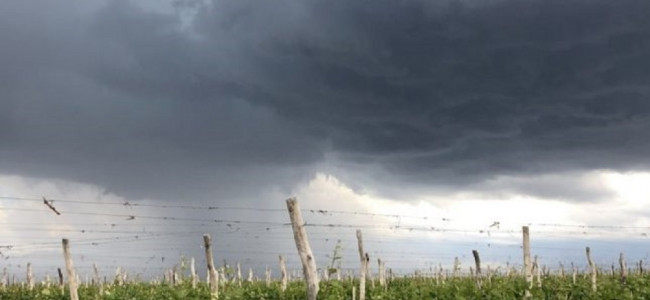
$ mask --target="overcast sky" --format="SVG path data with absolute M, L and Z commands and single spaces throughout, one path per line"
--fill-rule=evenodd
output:
M 486 260 L 519 262 L 518 231 L 523 224 L 548 233 L 543 243 L 549 243 L 567 227 L 551 227 L 547 224 L 626 226 L 605 232 L 582 228 L 590 237 L 576 245 L 578 260 L 590 238 L 643 241 L 650 222 L 650 205 L 646 199 L 650 178 L 650 25 L 648 1 L 555 0 L 343 1 L 306 0 L 302 1 L 1 1 L 0 8 L 0 197 L 3 245 L 55 242 L 89 226 L 130 225 L 124 217 L 71 215 L 75 212 L 268 222 L 271 226 L 252 224 L 214 229 L 188 222 L 152 219 L 136 229 L 156 234 L 192 232 L 197 240 L 186 248 L 188 234 L 171 240 L 175 254 L 200 255 L 200 232 L 229 233 L 231 248 L 280 244 L 273 234 L 255 243 L 247 236 L 268 233 L 274 225 L 288 238 L 278 252 L 293 255 L 289 229 L 276 223 L 288 222 L 286 213 L 248 210 L 214 211 L 186 208 L 167 209 L 160 205 L 184 205 L 284 209 L 284 199 L 296 195 L 305 208 L 425 217 L 429 219 L 333 214 L 307 214 L 307 222 L 381 225 L 387 230 L 374 233 L 389 257 L 403 251 L 391 241 L 412 235 L 394 229 L 395 224 L 429 228 L 483 230 L 498 220 L 504 239 L 490 242 L 466 233 L 463 238 L 448 232 L 417 234 L 410 241 L 438 237 L 460 243 L 443 254 L 427 253 L 434 264 L 451 262 L 455 252 L 468 254 L 472 247 L 489 247 L 497 241 L 512 246 L 512 255 Z M 327 244 L 317 246 L 324 261 L 338 238 L 350 239 L 348 250 L 354 253 L 353 228 L 326 231 L 313 229 Z M 100 205 L 59 201 L 62 216 L 55 216 L 37 200 L 44 196 L 52 199 L 105 203 Z M 258 263 L 275 264 L 275 255 L 253 255 Z M 125 202 L 157 205 L 149 208 L 105 204 Z M 32 225 L 43 230 L 31 237 L 20 231 Z M 647 251 L 631 247 L 637 257 L 647 257 Z M 88 250 L 87 255 L 111 253 L 104 250 Z M 13 249 L 15 255 L 29 260 L 27 253 Z M 142 245 L 151 253 L 165 251 Z M 553 262 L 567 259 L 547 254 Z

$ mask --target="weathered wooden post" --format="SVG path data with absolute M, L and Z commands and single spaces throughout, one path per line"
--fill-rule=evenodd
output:
M 367 270 L 366 266 L 367 262 L 363 247 L 363 243 L 362 234 L 361 230 L 356 230 L 356 234 L 358 242 L 358 248 L 360 257 L 360 261 L 361 265 L 360 266 L 359 289 L 359 300 L 365 300 L 365 292 L 366 270 Z
M 209 283 L 211 294 L 211 299 L 218 299 L 218 280 L 219 276 L 215 268 L 211 246 L 211 238 L 209 234 L 204 234 L 203 239 L 204 239 L 205 257 L 206 255 L 207 270 L 210 278 Z
M 329 277 L 329 270 L 326 268 L 321 270 L 322 272 L 323 273 L 321 278 L 325 281 L 329 281 L 330 280 Z
M 286 263 L 285 259 L 281 254 L 279 257 L 279 262 L 281 274 L 281 291 L 283 292 L 286 290 L 288 282 L 288 276 L 286 267 Z
M 542 272 L 537 255 L 535 255 L 533 264 L 535 271 L 535 275 L 536 283 L 537 287 L 541 288 L 542 286 L 541 276 Z
M 269 266 L 267 264 L 265 271 L 265 281 L 266 287 L 270 287 L 271 283 L 271 270 Z
M 592 291 L 597 291 L 597 268 L 591 257 L 590 248 L 591 247 L 586 247 L 586 254 L 588 261 L 589 267 L 590 265 L 591 275 Z
M 386 286 L 385 275 L 385 266 L 381 259 L 379 259 L 377 260 L 378 264 L 378 271 L 379 281 L 379 285 L 380 287 L 384 287 Z
M 236 273 L 237 271 L 237 282 L 239 287 L 243 286 L 242 285 L 242 277 L 241 266 L 240 262 L 237 262 L 236 269 L 237 267 Z
M 572 283 L 575 284 L 576 284 L 577 274 L 577 268 L 573 262 L 571 262 L 572 274 Z
M 7 268 L 5 267 L 3 267 L 3 271 L 2 276 L 0 283 L 0 286 L 5 287 L 8 285 L 8 279 Z
M 475 261 L 476 271 L 476 277 L 481 276 L 481 263 L 479 254 L 477 250 L 472 250 L 472 253 Z
M 51 286 L 51 278 L 49 274 L 49 273 L 46 272 L 45 279 L 43 282 L 43 283 L 47 289 L 48 288 Z M 0 282 L 0 287 L 2 287 L 2 282 Z
M 477 250 L 472 250 L 472 252 L 475 262 L 476 269 L 475 274 L 476 282 L 478 287 L 481 288 L 481 265 L 480 258 L 479 254 Z
M 307 295 L 308 300 L 316 300 L 319 289 L 319 282 L 316 263 L 309 243 L 306 231 L 304 227 L 304 221 L 301 215 L 299 204 L 295 198 L 291 198 L 286 200 L 287 207 L 290 217 L 296 245 L 303 267 L 303 272 L 307 285 Z
M 221 268 L 217 268 L 221 281 L 220 280 L 220 285 L 223 286 L 227 283 L 229 282 L 228 269 L 229 271 L 230 267 L 226 259 L 223 260 L 223 265 Z M 218 271 L 221 270 L 221 272 Z
M 195 258 L 193 257 L 191 257 L 190 262 L 190 267 L 191 279 L 192 289 L 196 289 L 198 280 L 198 275 L 196 269 L 196 265 Z
M 173 285 L 173 274 L 171 269 L 165 269 L 163 274 L 164 282 L 167 284 Z M 119 276 L 119 273 L 118 275 L 115 276 Z
M 103 284 L 100 279 L 98 268 L 96 263 L 93 263 L 93 285 L 95 285 L 99 287 L 98 292 L 99 296 L 103 294 Z
M 453 277 L 455 278 L 459 276 L 460 274 L 460 261 L 458 257 L 456 257 L 454 258 L 453 271 Z
M 58 280 L 60 290 L 62 294 L 64 290 L 64 279 L 63 274 L 61 268 L 57 268 L 58 276 L 59 282 Z
M 99 273 L 98 268 L 96 263 L 93 263 L 93 275 L 92 284 L 94 285 L 98 285 L 100 284 Z
M 367 281 L 369 281 L 371 285 L 371 286 L 374 290 L 375 286 L 374 281 L 371 270 L 370 269 L 370 258 L 368 253 L 366 251 L 365 255 L 366 261 L 365 267 L 366 265 L 366 271 Z
M 122 269 L 121 267 L 117 267 L 115 273 L 115 277 L 114 282 L 119 286 L 123 285 L 125 282 L 125 277 L 126 277 L 124 273 L 125 273 Z M 171 282 L 171 278 L 170 281 L 168 282 Z
M 29 290 L 33 290 L 34 286 L 34 280 L 31 263 L 28 262 L 27 265 L 27 271 L 26 278 Z
M 624 255 L 621 251 L 619 258 L 620 269 L 621 281 L 624 285 L 626 283 L 627 275 L 627 267 Z
M 226 272 L 227 268 L 226 267 L 216 268 L 215 266 L 215 269 L 219 277 L 219 281 L 218 282 L 220 286 L 225 286 L 225 285 L 228 281 L 227 277 L 226 276 Z
M 529 298 L 532 297 L 530 290 L 532 288 L 533 280 L 531 258 L 529 226 L 522 226 L 523 240 L 523 250 L 524 270 L 524 274 L 526 282 L 527 287 L 525 293 L 525 298 Z
M 74 268 L 73 263 L 69 249 L 69 243 L 68 239 L 63 238 L 62 241 L 63 250 L 64 254 L 64 258 L 66 266 L 66 270 L 68 275 L 68 282 L 70 293 L 70 300 L 79 300 L 77 288 L 77 279 Z

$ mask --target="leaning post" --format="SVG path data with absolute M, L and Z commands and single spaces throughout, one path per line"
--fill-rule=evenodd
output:
M 316 300 L 319 289 L 319 282 L 316 263 L 312 252 L 304 225 L 305 223 L 301 215 L 300 206 L 295 198 L 291 198 L 286 200 L 287 207 L 290 217 L 296 245 L 303 267 L 303 272 L 307 285 L 307 300 Z
M 77 288 L 77 276 L 76 276 L 69 248 L 69 243 L 68 239 L 63 238 L 62 241 L 63 250 L 64 254 L 64 258 L 66 266 L 66 270 L 68 275 L 68 281 L 70 293 L 70 300 L 79 300 Z

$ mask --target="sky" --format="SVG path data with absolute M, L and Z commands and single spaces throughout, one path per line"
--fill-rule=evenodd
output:
M 598 262 L 607 266 L 625 251 L 633 262 L 649 256 L 642 246 L 650 229 L 650 160 L 646 157 L 650 150 L 650 26 L 648 1 L 560 0 L 254 1 L 185 0 L 163 1 L 0 1 L 0 196 L 0 252 L 9 271 L 22 275 L 26 262 L 33 262 L 40 275 L 61 267 L 60 238 L 69 237 L 77 264 L 85 273 L 95 261 L 107 275 L 126 265 L 142 276 L 155 277 L 184 257 L 194 256 L 201 262 L 202 233 L 213 234 L 217 260 L 237 261 L 262 273 L 265 265 L 277 266 L 277 255 L 286 255 L 290 265 L 299 268 L 284 199 L 298 197 L 320 268 L 324 266 L 339 239 L 345 251 L 343 267 L 357 268 L 355 229 L 364 230 L 369 253 L 400 272 L 451 264 L 459 256 L 469 268 L 472 250 L 478 248 L 492 267 L 521 264 L 521 226 L 530 225 L 534 252 L 551 267 L 574 262 L 585 265 L 584 246 L 590 246 Z M 62 213 L 57 215 L 42 204 L 44 196 Z

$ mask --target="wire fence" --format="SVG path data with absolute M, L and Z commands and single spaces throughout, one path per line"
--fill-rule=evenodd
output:
M 182 257 L 196 257 L 201 261 L 202 245 L 201 234 L 210 233 L 215 241 L 214 256 L 228 266 L 239 262 L 258 271 L 276 265 L 277 255 L 285 255 L 289 268 L 300 268 L 286 209 L 281 207 L 251 207 L 163 204 L 130 202 L 104 202 L 90 200 L 0 196 L 0 261 L 4 267 L 19 273 L 27 262 L 33 262 L 35 267 L 50 273 L 64 263 L 61 257 L 61 237 L 70 238 L 75 261 L 79 269 L 87 269 L 95 262 L 104 269 L 129 268 L 148 276 L 153 276 L 178 263 Z M 596 260 L 604 265 L 615 261 L 620 252 L 628 252 L 631 261 L 647 260 L 649 255 L 646 249 L 650 227 L 597 224 L 567 224 L 547 223 L 507 224 L 497 221 L 481 226 L 469 227 L 450 218 L 431 218 L 425 215 L 386 214 L 360 211 L 333 210 L 322 208 L 303 208 L 308 234 L 314 248 L 317 262 L 323 267 L 331 263 L 334 249 L 339 245 L 342 249 L 341 259 L 335 262 L 343 269 L 356 269 L 358 262 L 354 229 L 364 230 L 364 242 L 371 257 L 383 259 L 394 271 L 406 273 L 435 266 L 449 268 L 457 256 L 468 268 L 472 260 L 471 250 L 478 249 L 487 265 L 497 268 L 504 265 L 521 266 L 521 225 L 531 226 L 533 250 L 551 267 L 573 262 L 585 268 L 584 246 L 592 246 Z

